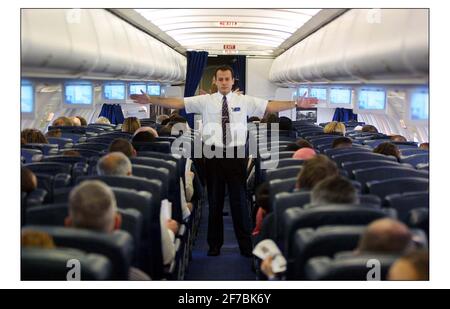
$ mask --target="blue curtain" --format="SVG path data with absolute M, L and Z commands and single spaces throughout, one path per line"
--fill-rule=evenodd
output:
M 235 88 L 238 88 L 245 93 L 246 87 L 246 56 L 244 55 L 239 55 L 235 57 L 236 61 L 232 63 L 232 68 L 234 72 L 235 76 Z
M 112 124 L 120 124 L 124 122 L 124 116 L 120 105 L 118 104 L 103 104 L 101 112 L 100 113 L 98 117 L 103 116 L 109 119 Z
M 185 88 L 184 97 L 189 97 L 194 96 L 197 88 L 201 79 L 204 69 L 207 66 L 208 52 L 187 51 L 187 67 Z M 180 110 L 180 115 L 186 118 L 190 127 L 194 129 L 194 115 L 192 114 L 187 115 L 185 109 Z
M 357 114 L 354 114 L 352 109 L 338 108 L 336 108 L 333 118 L 333 121 L 345 122 L 352 121 L 357 121 Z

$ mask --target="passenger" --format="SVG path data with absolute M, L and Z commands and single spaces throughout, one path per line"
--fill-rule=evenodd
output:
M 296 151 L 303 148 L 309 148 L 313 149 L 314 147 L 311 143 L 304 139 L 300 138 L 295 143 L 291 143 L 287 145 L 286 151 Z
M 427 142 L 423 143 L 422 142 L 419 146 L 420 149 L 429 150 L 429 143 Z
M 149 130 L 144 131 L 140 132 L 139 132 L 133 136 L 132 141 L 132 143 L 141 142 L 154 142 L 156 138 L 157 132 L 156 134 L 153 132 Z
M 304 162 L 300 172 L 297 179 L 296 186 L 296 190 L 312 190 L 316 184 L 327 177 L 335 176 L 339 176 L 339 171 L 335 162 L 331 161 L 329 158 L 324 155 L 317 155 L 312 158 Z
M 25 230 L 21 232 L 21 247 L 26 248 L 32 247 L 36 248 L 47 249 L 53 249 L 56 247 L 52 237 L 47 233 L 41 231 Z
M 67 150 L 63 152 L 63 155 L 66 156 L 77 157 L 81 157 L 81 153 L 79 151 L 73 150 Z
M 375 133 L 379 133 L 376 127 L 372 125 L 364 125 L 361 130 L 363 132 Z
M 81 126 L 87 126 L 87 122 L 85 118 L 81 116 L 76 116 L 76 118 L 78 118 L 80 122 Z
M 127 132 L 133 134 L 138 130 L 141 126 L 139 119 L 136 117 L 129 117 L 125 119 L 122 126 L 122 132 Z
M 279 118 L 279 130 L 291 131 L 293 127 L 292 122 L 292 120 L 287 117 L 283 117 L 285 116 Z
M 100 116 L 100 118 L 99 116 L 95 122 L 97 124 L 111 124 L 109 119 L 103 116 Z
M 396 142 L 407 142 L 407 140 L 404 136 L 400 135 L 391 135 L 390 137 L 391 141 Z
M 306 147 L 305 147 L 298 150 L 293 154 L 292 158 L 300 160 L 308 160 L 312 158 L 316 155 L 316 153 L 313 149 Z
M 388 274 L 388 280 L 399 280 L 406 281 L 404 280 L 421 281 L 429 281 L 429 252 L 426 250 L 415 250 L 410 253 L 403 256 L 396 261 L 391 267 Z
M 73 126 L 73 122 L 70 119 L 70 118 L 64 116 L 60 116 L 62 117 L 59 117 L 53 121 L 52 126 Z
M 394 156 L 397 160 L 398 162 L 400 159 L 400 152 L 397 146 L 396 145 L 389 142 L 385 142 L 380 144 L 373 150 L 373 153 L 377 153 L 389 156 Z
M 269 197 L 270 197 L 269 190 L 269 183 L 267 182 L 263 182 L 257 189 L 255 193 L 257 212 L 256 214 L 255 227 L 252 233 L 253 236 L 256 236 L 260 234 L 263 221 L 264 217 L 270 212 Z
M 24 167 L 21 167 L 21 192 L 24 192 L 29 193 L 33 191 L 37 188 L 38 182 L 36 175 L 28 168 Z
M 47 139 L 41 131 L 36 129 L 24 129 L 21 133 L 21 138 L 23 138 L 24 139 L 26 144 L 33 143 L 48 144 L 48 140 Z
M 327 134 L 332 134 L 341 135 L 345 136 L 346 130 L 344 123 L 335 121 L 333 121 L 329 123 L 324 127 L 323 132 Z
M 132 145 L 127 139 L 121 138 L 117 138 L 113 140 L 109 146 L 108 151 L 108 153 L 116 152 L 120 152 L 124 154 L 129 158 L 137 156 L 137 152 L 136 151 Z
M 81 122 L 80 119 L 75 116 L 73 116 L 69 118 L 71 121 L 74 127 L 75 126 L 81 126 Z
M 92 230 L 101 233 L 110 233 L 120 228 L 122 221 L 121 216 L 117 211 L 116 200 L 113 191 L 104 183 L 96 180 L 92 181 L 87 180 L 83 182 L 71 190 L 69 197 L 69 212 L 68 216 L 65 220 L 65 226 L 70 227 Z M 140 270 L 130 266 L 129 273 L 129 280 L 150 280 L 149 276 Z
M 62 137 L 62 133 L 61 129 L 53 129 L 49 131 L 45 134 L 46 138 L 53 137 L 59 138 Z
M 122 153 L 118 152 L 114 152 L 108 154 L 104 156 L 98 161 L 97 166 L 97 171 L 98 175 L 113 176 L 132 176 L 132 165 L 129 159 Z M 162 225 L 161 234 L 164 238 L 161 240 L 164 242 L 163 245 L 164 265 L 170 264 L 174 257 L 175 253 L 174 242 L 174 238 L 180 228 L 178 222 L 172 219 L 168 219 L 166 222 L 165 230 Z M 170 242 L 167 236 L 167 229 L 171 229 L 169 230 Z M 174 233 L 172 234 L 170 232 Z
M 139 127 L 135 132 L 133 136 L 133 140 L 134 142 L 134 137 L 143 132 L 148 132 L 155 138 L 159 136 L 157 131 L 154 128 L 150 127 Z
M 321 181 L 315 185 L 311 192 L 311 199 L 310 203 L 312 206 L 332 204 L 359 204 L 359 198 L 357 193 L 354 187 L 351 182 L 347 179 L 341 176 L 334 176 L 332 177 L 328 177 Z
M 337 138 L 333 141 L 332 146 L 333 149 L 344 148 L 351 148 L 352 146 L 352 141 L 350 138 L 346 137 L 340 137 L 338 138 Z
M 156 121 L 157 124 L 162 124 L 162 123 L 165 119 L 169 119 L 169 116 L 164 114 L 157 116 Z
M 396 220 L 388 218 L 384 218 L 375 221 L 369 224 L 359 241 L 358 247 L 355 251 L 356 256 L 357 255 L 365 253 L 390 254 L 406 254 L 415 247 L 412 240 L 412 235 L 408 227 L 404 224 Z

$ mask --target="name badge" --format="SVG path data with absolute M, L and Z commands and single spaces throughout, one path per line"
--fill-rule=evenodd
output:
M 231 109 L 233 110 L 231 111 L 235 112 L 239 112 L 241 110 L 240 107 L 236 107 Z

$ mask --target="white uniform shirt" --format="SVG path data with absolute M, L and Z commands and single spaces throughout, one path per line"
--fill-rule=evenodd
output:
M 203 142 L 208 145 L 223 146 L 222 139 L 222 101 L 223 95 L 218 92 L 210 95 L 203 95 L 184 98 L 185 109 L 187 113 L 194 113 L 202 115 L 203 128 L 202 129 Z M 230 146 L 242 146 L 246 144 L 247 134 L 247 116 L 256 116 L 261 118 L 265 112 L 268 100 L 253 97 L 245 95 L 238 95 L 231 92 L 226 95 L 230 120 L 231 140 Z

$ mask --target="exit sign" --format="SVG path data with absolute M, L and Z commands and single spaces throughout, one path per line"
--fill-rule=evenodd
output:
M 233 44 L 224 44 L 223 47 L 224 50 L 235 50 L 236 48 L 237 47 Z
M 220 21 L 218 22 L 219 26 L 220 27 L 238 27 L 238 22 L 234 21 Z

